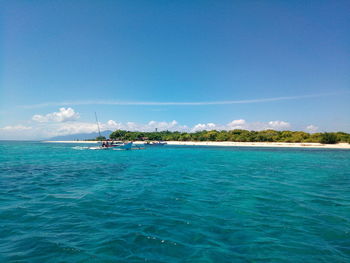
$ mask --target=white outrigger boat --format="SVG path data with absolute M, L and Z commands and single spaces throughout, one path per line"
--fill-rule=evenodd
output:
M 106 142 L 102 142 L 100 146 L 90 147 L 89 148 L 89 149 L 94 150 L 129 150 L 133 149 L 133 142 L 116 142 L 109 144 L 104 143 Z M 140 149 L 140 148 L 141 147 L 137 148 Z
M 100 147 L 103 149 L 115 149 L 130 150 L 132 148 L 133 144 L 133 142 L 125 142 L 119 141 L 113 142 L 115 141 L 108 142 L 110 141 L 103 141 Z
M 167 144 L 167 142 L 161 141 L 148 141 L 144 144 L 148 146 L 150 145 L 153 146 L 162 146 Z
M 115 140 L 109 141 L 111 140 L 105 140 L 100 142 L 101 144 L 100 146 L 94 147 L 89 147 L 89 149 L 98 150 L 109 150 L 107 149 L 116 150 L 131 150 L 133 145 L 133 142 L 114 141 Z M 96 112 L 95 111 L 95 116 L 99 134 L 100 137 L 102 137 L 101 134 Z

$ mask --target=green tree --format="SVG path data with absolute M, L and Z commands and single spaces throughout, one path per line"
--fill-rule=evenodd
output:
M 300 131 L 277 131 L 273 130 L 251 131 L 239 129 L 227 131 L 224 130 L 220 131 L 215 130 L 207 131 L 199 131 L 192 133 L 183 132 L 183 133 L 177 131 L 173 132 L 168 131 L 152 132 L 136 132 L 121 130 L 114 131 L 110 136 L 111 139 L 126 140 L 140 140 L 145 137 L 150 140 L 183 141 L 227 141 L 250 142 L 320 142 L 325 143 L 350 142 L 350 134 L 342 132 L 332 133 L 317 133 L 311 134 Z M 105 139 L 103 136 L 101 139 Z
M 216 141 L 227 141 L 229 138 L 228 133 L 226 131 L 222 131 L 220 132 L 219 132 L 216 139 L 218 140 Z
M 210 130 L 212 131 L 206 131 L 206 134 L 205 132 L 204 138 L 206 138 L 206 141 L 217 141 L 218 131 L 214 130 Z
M 342 132 L 336 132 L 335 134 L 337 138 L 337 142 L 346 142 L 350 141 L 350 134 L 349 134 Z
M 187 133 L 182 133 L 179 139 L 181 141 L 190 141 L 191 139 L 191 135 Z
M 310 138 L 309 138 L 308 142 L 317 143 L 319 143 L 321 140 L 322 133 L 312 133 L 314 134 L 310 134 Z
M 293 132 L 293 134 L 291 138 L 291 142 L 307 142 L 309 137 L 309 134 L 305 132 L 299 131 L 295 132 Z
M 337 143 L 337 136 L 333 133 L 328 133 L 326 132 L 321 135 L 320 143 L 327 144 L 333 144 Z
M 127 132 L 128 131 L 120 130 L 115 130 L 117 131 L 112 132 L 109 137 L 112 139 L 117 140 L 123 140 L 125 135 Z

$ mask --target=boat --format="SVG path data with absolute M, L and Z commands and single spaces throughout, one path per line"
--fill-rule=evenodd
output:
M 144 144 L 150 146 L 162 146 L 167 144 L 167 142 L 161 141 L 148 141 Z
M 103 150 L 112 149 L 131 150 L 134 142 L 113 141 L 115 140 L 113 140 L 111 141 L 107 139 L 108 140 L 100 141 L 101 145 L 97 147 L 91 147 L 91 149 L 105 149 Z M 95 111 L 95 116 L 98 129 L 99 137 L 102 138 L 99 124 L 96 112 Z
M 113 141 L 109 142 L 108 140 L 106 141 L 102 141 L 101 146 L 101 148 L 108 149 L 117 149 L 130 150 L 132 148 L 133 144 L 133 142 L 127 142 L 117 141 Z
M 94 150 L 127 150 L 138 149 L 142 149 L 142 147 L 136 147 L 138 146 L 133 147 L 133 142 L 116 142 L 110 143 L 107 141 L 100 141 L 101 145 L 92 147 L 89 147 L 89 149 Z
M 132 148 L 133 144 L 133 142 L 120 142 L 112 144 L 112 147 L 114 147 L 126 150 L 130 150 Z

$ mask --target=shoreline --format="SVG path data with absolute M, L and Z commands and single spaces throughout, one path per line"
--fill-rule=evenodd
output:
M 350 144 L 346 143 L 331 144 L 311 143 L 296 143 L 274 142 L 229 142 L 227 141 L 223 142 L 205 141 L 201 142 L 189 141 L 167 141 L 167 145 L 192 146 L 212 146 L 235 147 L 263 147 L 296 148 L 307 148 L 330 149 L 350 149 Z M 99 141 L 41 141 L 47 143 L 60 143 L 81 144 L 97 144 Z M 134 144 L 144 144 L 144 141 L 135 141 Z
M 295 143 L 273 142 L 205 142 L 179 141 L 181 142 L 175 141 L 168 141 L 167 143 L 170 145 L 176 145 L 199 146 L 215 146 L 238 147 L 270 147 L 299 148 L 312 148 L 335 149 L 350 149 L 350 144 L 346 143 L 332 144 L 310 143 Z

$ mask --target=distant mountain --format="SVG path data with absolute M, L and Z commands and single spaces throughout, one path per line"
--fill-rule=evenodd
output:
M 100 135 L 96 132 L 94 133 L 84 133 L 68 135 L 60 136 L 53 137 L 48 140 L 57 141 L 62 141 L 75 140 L 79 140 L 94 139 Z M 105 138 L 109 138 L 109 135 L 113 132 L 109 130 L 108 130 L 106 131 L 101 132 L 101 135 L 107 137 Z

